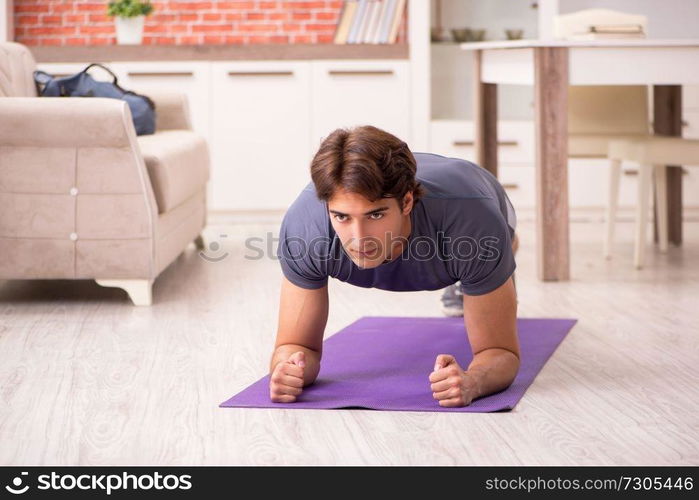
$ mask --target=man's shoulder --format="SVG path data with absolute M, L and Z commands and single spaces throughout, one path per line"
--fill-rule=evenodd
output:
M 498 179 L 478 165 L 463 159 L 447 157 L 431 153 L 414 153 L 418 167 L 416 177 L 426 191 L 420 201 L 423 205 L 425 214 L 432 225 L 447 235 L 457 236 L 491 230 L 495 226 L 501 225 L 503 221 L 496 184 Z
M 300 192 L 288 208 L 282 220 L 282 228 L 285 234 L 303 238 L 328 235 L 328 225 L 329 221 L 325 202 L 318 199 L 315 188 L 312 182 L 309 182 Z
M 462 158 L 448 157 L 433 153 L 419 152 L 413 152 L 416 162 L 416 179 L 422 184 L 426 191 L 425 198 L 448 199 L 469 199 L 492 198 L 495 193 L 492 188 L 492 180 L 488 178 L 491 174 L 476 164 Z

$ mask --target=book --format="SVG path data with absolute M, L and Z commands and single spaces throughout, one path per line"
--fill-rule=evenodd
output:
M 362 24 L 368 1 L 369 0 L 359 0 L 359 4 L 350 31 L 347 41 L 347 43 L 356 43 Z
M 363 39 L 364 43 L 373 43 L 374 35 L 381 10 L 381 0 L 372 0 L 373 7 L 371 11 L 371 15 L 364 38 Z
M 377 43 L 387 43 L 389 38 L 392 17 L 396 6 L 397 0 L 386 0 L 387 4 L 385 10 L 384 15 L 381 21 L 380 30 Z
M 646 38 L 645 34 L 641 33 L 581 33 L 572 35 L 567 39 L 574 40 L 597 40 L 620 39 L 642 39 Z
M 336 31 L 334 41 L 337 44 L 346 44 L 349 33 L 358 5 L 358 0 L 346 0 L 343 4 L 342 10 Z
M 618 24 L 614 25 L 593 25 L 589 26 L 589 33 L 628 33 L 632 34 L 643 33 L 643 26 L 636 24 Z
M 398 33 L 403 17 L 405 6 L 405 0 L 397 0 L 397 6 L 395 10 L 394 15 L 392 22 L 388 43 L 393 44 L 396 42 Z
M 381 28 L 383 24 L 383 19 L 385 18 L 388 4 L 389 4 L 389 0 L 380 0 L 381 7 L 379 12 L 377 21 L 373 31 L 371 42 L 372 43 L 376 44 L 380 43 Z
M 372 19 L 375 5 L 375 0 L 368 0 L 367 6 L 360 30 L 357 37 L 356 43 L 365 43 L 365 39 L 367 35 L 368 29 Z

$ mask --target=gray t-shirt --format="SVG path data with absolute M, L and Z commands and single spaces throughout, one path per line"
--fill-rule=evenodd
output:
M 425 189 L 425 195 L 415 203 L 411 212 L 411 231 L 402 255 L 371 269 L 363 269 L 357 266 L 347 254 L 332 226 L 326 203 L 318 199 L 312 182 L 305 187 L 289 208 L 282 221 L 277 253 L 285 278 L 300 287 L 312 289 L 325 286 L 329 276 L 360 287 L 399 291 L 438 290 L 459 281 L 462 291 L 468 295 L 481 295 L 496 289 L 511 276 L 516 267 L 511 245 L 515 224 L 514 210 L 503 188 L 494 176 L 479 166 L 465 160 L 428 153 L 413 152 L 417 165 L 416 177 Z

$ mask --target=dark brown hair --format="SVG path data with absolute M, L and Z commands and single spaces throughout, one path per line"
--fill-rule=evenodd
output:
M 361 195 L 373 202 L 381 198 L 390 197 L 396 198 L 400 207 L 403 208 L 403 197 L 412 190 L 416 202 L 424 193 L 424 189 L 416 179 L 416 161 L 406 143 L 390 133 L 370 125 L 351 128 L 338 128 L 325 138 L 311 163 L 311 175 L 319 200 L 328 201 L 338 188 Z

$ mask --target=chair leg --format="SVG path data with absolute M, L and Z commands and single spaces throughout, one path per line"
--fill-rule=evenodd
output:
M 198 250 L 204 250 L 205 248 L 205 243 L 202 235 L 201 234 L 196 237 L 194 241 L 195 245 Z
M 100 286 L 121 288 L 126 291 L 135 306 L 148 306 L 152 305 L 152 285 L 154 280 L 142 279 L 97 279 L 96 281 Z
M 606 209 L 606 231 L 604 243 L 604 254 L 605 258 L 610 259 L 612 255 L 612 250 L 616 217 L 617 212 L 619 187 L 622 161 L 618 159 L 610 159 L 610 165 L 609 188 L 608 197 L 608 201 Z
M 657 211 L 658 223 L 658 237 L 661 252 L 667 252 L 668 246 L 668 203 L 666 187 L 667 183 L 666 178 L 666 165 L 659 164 L 654 166 L 655 182 L 655 204 Z
M 646 233 L 648 220 L 649 200 L 653 166 L 648 164 L 641 164 L 639 167 L 639 174 L 638 195 L 636 221 L 636 231 L 634 255 L 634 263 L 636 268 L 640 270 L 643 266 L 645 257 Z

